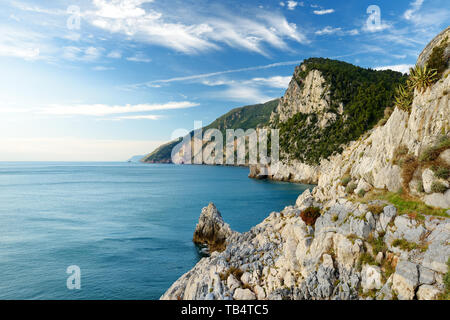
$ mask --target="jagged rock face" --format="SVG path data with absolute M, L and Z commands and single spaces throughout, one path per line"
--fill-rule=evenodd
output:
M 417 62 L 419 66 L 423 67 L 425 63 L 428 59 L 434 47 L 440 44 L 442 40 L 444 40 L 448 36 L 450 41 L 450 27 L 448 27 L 444 30 L 431 41 L 422 52 L 419 56 Z M 445 57 L 448 58 L 450 57 L 450 47 L 447 47 L 445 51 Z
M 341 178 L 348 172 L 357 183 L 362 179 L 375 188 L 396 192 L 402 187 L 401 168 L 393 163 L 394 152 L 401 146 L 407 147 L 408 152 L 417 157 L 422 151 L 433 143 L 440 136 L 448 134 L 450 126 L 450 107 L 449 100 L 450 77 L 446 77 L 438 82 L 422 94 L 416 92 L 410 116 L 409 114 L 396 108 L 384 126 L 378 127 L 368 133 L 366 137 L 350 144 L 340 155 L 334 156 L 327 160 L 322 161 L 319 169 L 320 175 L 315 195 L 322 200 L 327 200 L 339 196 L 346 196 L 344 189 L 340 184 Z M 426 184 L 428 189 L 428 180 Z
M 358 204 L 342 199 L 328 203 L 322 214 L 317 220 L 314 228 L 306 225 L 300 217 L 301 211 L 310 206 L 321 205 L 308 191 L 297 199 L 296 206 L 287 207 L 281 212 L 273 212 L 261 223 L 245 233 L 233 233 L 227 240 L 226 251 L 212 253 L 210 257 L 204 258 L 191 270 L 185 274 L 170 287 L 160 299 L 316 299 L 391 299 L 396 296 L 402 299 L 434 299 L 444 291 L 443 275 L 447 271 L 446 262 L 450 256 L 450 219 L 426 217 L 422 225 L 406 216 L 398 215 L 395 207 L 385 204 L 381 214 L 371 213 L 367 204 Z M 429 245 L 424 249 L 403 250 L 393 245 L 395 240 L 408 238 L 419 246 Z M 378 252 L 373 245 L 381 242 L 385 248 Z M 382 230 L 386 231 L 384 238 Z M 371 262 L 366 259 L 371 256 Z M 395 272 L 387 273 L 391 269 Z
M 194 243 L 201 245 L 207 245 L 211 251 L 220 250 L 224 246 L 226 241 L 233 233 L 229 225 L 224 222 L 222 216 L 213 203 L 210 203 L 207 207 L 203 208 L 197 225 L 194 234 L 193 239 Z
M 316 70 L 309 72 L 305 79 L 300 79 L 299 74 L 305 66 L 300 66 L 296 67 L 293 77 L 283 97 L 280 101 L 276 110 L 271 116 L 271 122 L 278 116 L 280 121 L 283 122 L 287 120 L 297 113 L 301 112 L 302 113 L 309 114 L 313 113 L 320 114 L 324 113 L 329 108 L 330 102 L 330 96 L 329 89 L 323 76 L 320 71 Z M 331 113 L 325 113 L 320 122 L 321 127 L 324 127 L 330 121 L 335 120 L 336 115 Z

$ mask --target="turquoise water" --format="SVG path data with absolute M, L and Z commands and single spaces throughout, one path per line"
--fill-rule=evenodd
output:
M 308 186 L 303 185 L 252 180 L 247 178 L 248 168 L 201 166 L 147 165 L 127 163 L 0 163 L 0 299 L 157 299 L 181 275 L 190 269 L 200 258 L 191 240 L 202 207 L 213 201 L 232 228 L 239 231 L 245 231 L 261 221 L 270 213 L 291 204 Z M 66 267 L 77 264 L 81 270 L 81 290 L 68 290 L 66 286 Z

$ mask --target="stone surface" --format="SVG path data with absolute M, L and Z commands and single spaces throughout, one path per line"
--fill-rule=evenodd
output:
M 433 193 L 425 196 L 424 198 L 424 202 L 428 205 L 433 207 L 444 208 L 450 208 L 450 189 L 448 189 L 444 194 L 440 193 Z
M 417 296 L 418 300 L 437 300 L 441 292 L 437 289 L 434 287 L 430 285 L 424 285 L 420 286 L 417 292 Z
M 235 290 L 233 297 L 233 299 L 238 300 L 256 300 L 256 296 L 255 295 L 252 291 L 248 289 L 243 289 L 239 288 Z
M 397 265 L 396 270 L 393 276 L 393 284 L 392 288 L 396 291 L 400 300 L 412 300 L 415 296 L 415 290 L 419 283 L 419 279 L 418 268 L 416 264 L 404 260 L 400 260 Z

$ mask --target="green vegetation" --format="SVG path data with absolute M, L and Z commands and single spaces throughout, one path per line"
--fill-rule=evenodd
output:
M 411 106 L 414 98 L 413 91 L 409 85 L 405 86 L 401 84 L 396 88 L 395 95 L 395 103 L 397 107 L 404 111 L 409 112 L 411 111 Z
M 445 300 L 450 300 L 450 257 L 447 262 L 447 272 L 444 277 L 445 292 L 441 295 L 440 299 Z
M 438 181 L 434 181 L 431 186 L 431 191 L 434 193 L 444 193 L 447 189 L 447 187 L 442 183 Z
M 307 225 L 312 226 L 314 225 L 318 217 L 320 217 L 320 208 L 316 207 L 309 207 L 302 211 L 300 215 L 301 218 Z
M 372 233 L 368 238 L 367 240 L 372 247 L 373 248 L 373 252 L 375 255 L 379 253 L 380 252 L 384 253 L 387 251 L 387 247 L 384 241 L 384 233 L 381 233 L 378 238 L 375 238 Z
M 438 165 L 433 165 L 431 168 L 431 169 L 434 173 L 434 175 L 438 178 L 446 180 L 450 177 L 450 169 L 448 166 Z
M 450 148 L 450 137 L 446 135 L 442 135 L 438 140 L 433 146 L 429 147 L 423 151 L 419 158 L 419 161 L 424 162 L 430 162 L 436 160 L 442 152 Z
M 279 100 L 275 99 L 266 103 L 236 108 L 215 120 L 215 121 L 203 128 L 203 133 L 209 129 L 216 128 L 222 132 L 224 139 L 226 139 L 226 129 L 241 129 L 245 130 L 253 128 L 254 129 L 268 125 L 271 113 L 274 111 L 278 104 Z M 171 162 L 171 154 L 172 150 L 177 144 L 181 142 L 182 138 L 179 138 L 161 146 L 144 158 L 144 162 L 168 163 Z M 193 130 L 189 135 L 193 136 Z
M 423 244 L 419 244 L 412 242 L 410 242 L 404 239 L 396 239 L 392 242 L 392 246 L 400 248 L 400 249 L 405 251 L 409 251 L 417 249 L 422 250 L 420 251 L 424 252 L 428 249 L 428 245 Z
M 378 215 L 382 213 L 384 209 L 384 206 L 380 205 L 373 205 L 373 204 L 368 206 L 368 210 L 372 213 L 376 215 Z
M 424 215 L 437 216 L 449 218 L 450 216 L 446 213 L 446 209 L 438 209 L 431 207 L 427 205 L 419 199 L 415 198 L 410 195 L 403 193 L 397 193 L 382 191 L 375 191 L 365 198 L 384 200 L 389 202 L 393 204 L 397 209 L 399 214 L 404 214 L 415 215 L 420 214 Z
M 417 65 L 415 67 L 410 69 L 410 76 L 409 78 L 410 82 L 410 86 L 415 89 L 419 92 L 423 92 L 434 83 L 437 79 L 437 73 L 436 69 L 427 68 L 426 64 L 423 68 Z
M 362 198 L 363 197 L 365 196 L 366 192 L 364 189 L 360 189 L 358 192 L 358 196 Z
M 351 176 L 349 175 L 345 175 L 341 180 L 341 183 L 345 188 L 351 180 Z
M 419 167 L 419 163 L 414 155 L 408 154 L 408 155 L 404 157 L 401 168 L 402 168 L 401 176 L 402 178 L 402 183 L 404 190 L 409 190 L 409 184 L 411 181 L 417 168 Z
M 318 164 L 322 158 L 327 158 L 336 152 L 342 152 L 344 144 L 357 139 L 364 133 L 375 126 L 384 116 L 385 109 L 393 105 L 395 87 L 406 82 L 406 76 L 400 73 L 388 70 L 384 71 L 376 71 L 369 69 L 364 69 L 344 62 L 321 58 L 312 58 L 304 61 L 305 70 L 300 72 L 295 79 L 302 86 L 303 80 L 311 70 L 319 70 L 322 74 L 330 91 L 331 106 L 327 112 L 336 114 L 336 120 L 321 130 L 317 127 L 318 118 L 316 114 L 308 114 L 298 113 L 288 120 L 277 124 L 280 130 L 280 146 L 282 151 L 289 151 L 290 158 L 294 158 L 309 164 Z M 345 107 L 342 114 L 338 111 L 341 104 Z
M 348 184 L 346 188 L 345 187 L 345 192 L 349 194 L 352 194 L 356 188 L 357 187 L 356 183 L 352 182 L 353 183 Z
M 434 47 L 426 63 L 427 66 L 432 69 L 435 69 L 437 74 L 436 73 L 436 78 L 439 79 L 441 78 L 448 65 L 448 59 L 445 59 L 445 50 L 447 46 L 448 41 L 448 37 L 444 38 L 439 45 Z

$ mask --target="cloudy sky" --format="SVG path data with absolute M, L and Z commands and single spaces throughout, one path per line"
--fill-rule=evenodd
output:
M 1 0 L 0 9 L 0 161 L 123 161 L 136 154 L 145 154 L 162 142 L 169 140 L 177 128 L 192 129 L 195 119 L 207 124 L 234 107 L 262 102 L 282 96 L 296 65 L 306 58 L 314 56 L 334 58 L 365 67 L 391 69 L 405 71 L 414 63 L 421 50 L 434 36 L 448 25 L 450 14 L 447 0 L 413 0 L 379 1 L 351 0 L 277 1 L 135 0 L 11 1 Z

